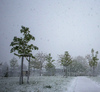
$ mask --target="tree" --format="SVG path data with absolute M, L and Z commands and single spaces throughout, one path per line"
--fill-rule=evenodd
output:
M 92 69 L 92 75 L 95 76 L 95 69 L 96 67 L 98 62 L 96 62 L 100 59 L 97 58 L 98 51 L 95 52 L 95 55 L 94 53 L 94 49 L 91 49 L 91 54 L 93 55 L 89 56 L 91 55 L 87 55 L 87 58 L 89 62 L 89 65 Z
M 34 58 L 31 58 L 30 63 L 30 67 L 33 68 L 35 69 L 33 70 L 38 69 L 39 69 L 40 64 L 37 62 L 36 58 L 32 59 Z
M 33 45 L 34 44 L 31 44 L 29 45 L 30 40 L 35 40 L 35 37 L 31 35 L 28 27 L 21 26 L 21 30 L 20 31 L 23 35 L 24 36 L 19 38 L 16 36 L 14 37 L 12 42 L 11 42 L 10 46 L 12 46 L 11 50 L 10 51 L 12 54 L 14 51 L 14 55 L 19 56 L 17 57 L 22 57 L 21 68 L 20 82 L 20 84 L 23 84 L 23 63 L 24 57 L 30 57 L 34 58 L 34 56 L 32 54 L 32 50 L 38 50 L 38 47 Z M 30 63 L 28 59 L 27 59 L 29 63 Z
M 38 66 L 38 69 L 40 69 L 40 77 L 42 73 L 42 69 L 44 65 L 43 66 L 44 62 L 45 60 L 46 62 L 46 55 L 42 53 L 37 53 L 35 56 L 36 61 Z
M 32 57 L 30 61 L 30 65 L 31 71 L 32 69 L 35 74 L 35 70 L 38 69 L 39 69 L 40 63 L 39 65 L 39 61 L 38 63 L 35 57 L 34 60 Z
M 16 66 L 17 67 L 18 67 L 18 63 L 17 59 L 13 57 L 10 61 L 10 66 L 14 71 Z
M 53 63 L 55 60 L 53 60 L 50 53 L 49 54 L 48 56 L 47 54 L 46 61 L 47 59 L 47 64 L 45 66 L 46 70 L 48 75 L 54 75 L 55 73 L 55 67 Z
M 9 66 L 8 66 L 7 62 L 5 62 L 2 67 L 2 71 L 3 75 L 1 76 L 8 77 L 9 76 L 8 71 L 9 70 Z
M 41 52 L 40 54 L 40 52 L 36 54 L 34 59 L 31 59 L 30 65 L 32 69 L 33 67 L 35 71 L 35 69 L 38 69 L 40 70 L 40 77 L 42 73 L 42 68 L 44 67 L 44 63 L 46 60 L 46 54 L 45 54 Z
M 72 62 L 70 66 L 70 70 L 72 74 L 73 76 L 73 74 L 76 75 L 87 75 L 88 69 L 88 64 L 85 58 L 81 56 L 79 56 L 75 58 L 72 60 Z
M 15 68 L 18 67 L 18 63 L 17 59 L 13 57 L 10 61 L 10 66 L 13 73 L 12 73 L 14 76 L 15 72 Z
M 62 66 L 63 64 L 64 73 L 65 71 L 65 75 L 67 78 L 67 73 L 68 69 L 67 71 L 68 66 L 72 63 L 72 59 L 68 52 L 69 51 L 65 51 L 64 55 L 59 55 L 59 59 L 58 62 L 59 60 Z
M 97 69 L 96 71 L 99 76 L 100 74 L 100 62 L 98 62 Z

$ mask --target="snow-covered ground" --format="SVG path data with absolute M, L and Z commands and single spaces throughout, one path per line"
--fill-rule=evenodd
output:
M 34 77 L 30 77 L 30 84 L 25 83 L 27 82 L 27 78 L 25 76 L 24 79 L 24 84 L 20 85 L 19 84 L 19 77 L 12 77 L 4 78 L 0 78 L 0 92 L 100 92 L 100 77 L 83 77 L 85 76 L 81 77 L 82 76 L 76 77 L 71 77 L 65 78 L 61 76 L 32 76 Z
M 100 85 L 100 76 L 96 76 L 98 77 L 88 77 L 91 79 L 99 85 Z
M 83 76 L 84 77 L 78 76 L 80 77 L 76 77 L 72 82 L 69 88 L 68 87 L 68 92 L 100 92 L 100 85 L 99 85 L 95 82 L 92 80 L 88 78 Z M 100 79 L 99 78 L 99 80 L 100 80 Z
M 24 77 L 24 84 L 20 85 L 19 84 L 19 78 L 17 77 L 0 78 L 0 92 L 67 92 L 69 85 L 70 87 L 70 82 L 75 78 L 71 77 L 65 78 L 61 76 L 35 76 L 34 78 L 34 76 L 30 78 L 30 84 L 27 84 L 26 81 L 26 77 Z

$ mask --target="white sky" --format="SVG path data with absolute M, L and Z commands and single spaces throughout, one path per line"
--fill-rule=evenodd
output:
M 39 49 L 38 51 L 33 51 L 33 55 L 38 52 L 51 53 L 53 58 L 57 60 L 58 56 L 58 55 L 63 54 L 67 50 L 72 57 L 81 56 L 86 56 L 87 54 L 91 54 L 91 52 L 90 52 L 93 47 L 96 52 L 98 50 L 100 53 L 100 0 L 0 0 L 0 61 L 3 62 L 8 62 L 12 59 L 13 55 L 14 54 L 10 54 L 10 51 L 11 47 L 9 46 L 14 36 L 18 36 L 19 37 L 21 36 L 20 31 L 22 25 L 30 28 L 31 34 L 37 39 L 32 43 L 40 48 Z

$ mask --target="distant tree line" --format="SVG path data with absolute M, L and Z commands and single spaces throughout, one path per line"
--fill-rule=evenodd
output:
M 50 53 L 48 54 L 46 54 L 42 52 L 39 52 L 33 56 L 36 58 L 31 58 L 30 63 L 30 75 L 35 76 L 33 75 L 37 74 L 41 76 L 56 76 L 56 74 L 57 74 L 68 77 L 69 76 L 87 76 L 85 75 L 95 76 L 99 74 L 100 74 L 100 62 L 96 62 L 98 61 L 97 54 L 98 54 L 97 51 L 94 55 L 94 51 L 92 48 L 91 53 L 91 55 L 87 55 L 85 58 L 81 56 L 76 56 L 78 57 L 73 58 L 69 55 L 68 51 L 65 51 L 64 55 L 59 55 L 58 61 L 57 62 L 62 66 L 64 67 L 62 69 L 57 69 L 55 63 L 54 65 L 55 60 L 52 57 Z M 14 56 L 10 61 L 10 65 L 9 67 L 7 63 L 4 63 L 4 65 L 2 65 L 2 71 L 4 72 L 3 76 L 7 77 L 8 76 L 18 76 L 20 75 L 20 71 L 21 67 L 18 63 L 18 61 Z M 27 75 L 28 68 L 24 63 L 23 72 L 25 73 L 24 76 Z M 10 71 L 10 73 L 7 72 Z M 60 70 L 62 71 L 57 71 Z M 64 73 L 61 73 L 62 72 Z
M 58 61 L 57 62 L 62 66 L 64 67 L 62 69 L 58 69 L 55 67 L 58 67 L 54 64 L 55 60 L 52 57 L 50 53 L 48 54 L 46 54 L 42 52 L 39 52 L 33 56 L 36 58 L 31 58 L 30 63 L 30 75 L 33 76 L 54 76 L 61 75 L 66 77 L 71 76 L 96 76 L 100 74 L 100 62 L 98 62 L 98 57 L 97 59 L 98 52 L 94 53 L 94 52 L 93 48 L 91 51 L 91 55 L 87 55 L 86 57 L 78 56 L 74 58 L 71 57 L 71 55 L 69 55 L 68 51 L 64 51 L 66 52 L 62 55 L 59 55 Z M 0 74 L 1 74 L 0 76 L 7 77 L 13 76 L 12 77 L 16 76 L 20 76 L 20 73 L 21 65 L 18 64 L 18 60 L 14 57 L 9 61 L 10 65 L 10 66 L 6 63 L 1 63 L 0 66 Z M 23 67 L 23 75 L 26 76 L 27 76 L 28 67 L 24 64 Z

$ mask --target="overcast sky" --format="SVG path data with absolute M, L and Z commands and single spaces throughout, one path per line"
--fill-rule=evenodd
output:
M 91 54 L 91 50 L 93 47 L 95 51 L 99 51 L 100 52 L 100 0 L 0 0 L 0 62 L 9 62 L 12 58 L 14 55 L 9 53 L 11 52 L 10 51 L 11 47 L 9 46 L 14 36 L 16 36 L 20 37 L 20 30 L 22 25 L 26 27 L 29 27 L 31 34 L 37 39 L 31 43 L 39 47 L 39 51 L 33 51 L 33 55 L 38 52 L 49 53 L 51 53 L 53 58 L 57 60 L 58 56 L 58 55 L 62 54 L 66 51 L 68 51 L 71 56 L 74 57 L 79 56 L 79 55 L 84 57 L 88 54 Z M 100 55 L 99 53 L 99 57 L 100 57 Z

